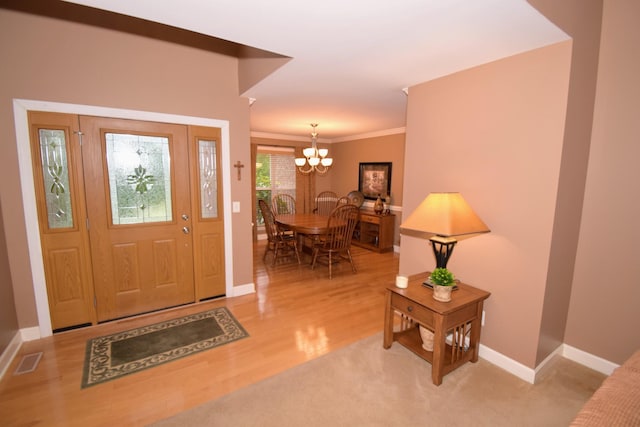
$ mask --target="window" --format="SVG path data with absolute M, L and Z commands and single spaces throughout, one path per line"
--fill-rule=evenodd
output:
M 261 212 L 258 206 L 257 200 L 264 199 L 270 206 L 272 195 L 284 193 L 289 194 L 294 197 L 296 196 L 296 170 L 294 161 L 295 157 L 294 149 L 289 147 L 262 146 L 258 146 L 256 157 L 256 217 L 258 226 L 264 226 L 264 220 Z

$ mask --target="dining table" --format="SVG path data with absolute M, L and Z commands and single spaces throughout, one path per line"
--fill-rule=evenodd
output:
M 280 214 L 275 217 L 275 221 L 278 227 L 285 230 L 290 230 L 296 234 L 301 254 L 307 254 L 312 255 L 314 243 L 318 241 L 319 237 L 327 233 L 329 216 L 310 213 L 296 213 L 294 214 Z
M 307 235 L 311 237 L 326 234 L 328 225 L 329 216 L 321 215 L 310 213 L 297 213 L 293 214 L 280 214 L 275 217 L 276 224 L 283 229 L 290 230 L 298 234 Z

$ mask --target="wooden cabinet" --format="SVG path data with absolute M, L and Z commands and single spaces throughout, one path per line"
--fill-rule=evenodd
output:
M 360 219 L 355 231 L 352 242 L 355 245 L 379 252 L 385 252 L 393 249 L 395 224 L 395 215 L 391 214 L 387 215 L 380 215 L 376 214 L 372 211 L 366 211 L 362 210 L 360 214 Z

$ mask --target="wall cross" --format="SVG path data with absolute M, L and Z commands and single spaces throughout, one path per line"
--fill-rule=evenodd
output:
M 241 181 L 241 169 L 245 167 L 244 166 L 240 161 L 237 161 L 235 165 L 234 163 L 234 167 L 237 168 L 237 180 Z

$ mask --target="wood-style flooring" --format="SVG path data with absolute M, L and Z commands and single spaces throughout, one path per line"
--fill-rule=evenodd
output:
M 0 426 L 141 426 L 165 418 L 281 372 L 292 367 L 382 331 L 383 324 L 385 288 L 393 284 L 398 270 L 398 255 L 391 252 L 380 254 L 356 247 L 352 249 L 358 273 L 353 274 L 347 261 L 342 263 L 334 270 L 334 278 L 329 281 L 327 266 L 318 266 L 312 271 L 308 263 L 299 264 L 285 259 L 273 266 L 263 264 L 264 241 L 254 246 L 254 280 L 257 293 L 238 297 L 220 299 L 57 334 L 52 337 L 24 343 L 18 355 L 0 383 Z M 249 333 L 250 337 L 128 376 L 84 389 L 80 388 L 87 339 L 141 326 L 225 305 Z M 19 375 L 12 375 L 23 356 L 42 351 L 43 356 L 35 372 Z

